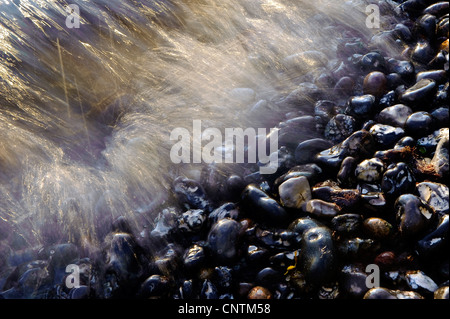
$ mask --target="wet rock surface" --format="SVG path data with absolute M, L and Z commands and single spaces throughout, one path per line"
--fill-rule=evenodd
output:
M 308 299 L 331 298 L 380 299 L 448 299 L 448 216 L 449 212 L 448 183 L 448 64 L 448 2 L 407 0 L 397 4 L 397 22 L 371 40 L 348 36 L 356 30 L 342 30 L 341 60 L 315 83 L 305 81 L 280 100 L 289 106 L 290 115 L 279 114 L 283 119 L 278 126 L 281 146 L 275 155 L 280 159 L 278 170 L 269 176 L 259 174 L 257 165 L 224 177 L 222 181 L 181 176 L 174 178 L 171 191 L 176 205 L 162 208 L 152 218 L 145 216 L 141 225 L 132 225 L 123 217 L 114 222 L 109 233 L 102 240 L 101 251 L 71 243 L 59 243 L 13 254 L 2 242 L 13 236 L 14 230 L 0 218 L 0 266 L 7 270 L 0 272 L 0 298 L 32 298 L 79 299 L 83 298 L 272 299 Z M 283 65 L 303 73 L 303 64 L 309 61 L 317 68 L 329 68 L 326 55 L 319 51 L 309 51 L 285 57 Z M 233 98 L 254 105 L 253 112 L 265 107 L 266 103 L 255 104 L 257 92 L 252 89 L 234 89 Z M 367 265 L 377 265 L 380 270 L 379 287 L 368 286 Z M 409 50 L 392 56 L 373 47 L 392 46 L 392 38 Z M 80 269 L 79 286 L 66 285 L 70 274 L 65 268 L 70 264 Z M 329 86 L 336 96 L 319 91 L 328 78 L 334 84 Z M 307 103 L 305 114 L 294 108 Z M 316 132 L 320 137 L 310 138 L 309 132 Z

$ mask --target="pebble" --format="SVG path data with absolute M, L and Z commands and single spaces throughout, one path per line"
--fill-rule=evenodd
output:
M 361 215 L 357 214 L 342 214 L 336 216 L 331 220 L 332 230 L 343 236 L 349 236 L 357 234 L 360 230 L 362 225 L 362 219 Z
M 373 137 L 375 141 L 381 149 L 386 149 L 390 148 L 399 140 L 405 135 L 405 131 L 401 128 L 388 125 L 384 124 L 375 124 L 370 128 L 369 132 Z
M 434 299 L 449 299 L 449 285 L 438 288 L 434 293 Z
M 370 71 L 368 72 L 377 71 L 384 72 L 386 69 L 386 62 L 383 56 L 378 52 L 371 52 L 367 53 L 361 58 L 360 63 L 361 69 L 364 71 Z
M 409 61 L 397 60 L 393 58 L 391 58 L 387 60 L 388 64 L 389 73 L 396 73 L 400 75 L 404 80 L 408 80 L 414 77 L 415 73 L 415 69 L 414 65 L 410 62 Z
M 381 180 L 381 176 L 382 177 L 385 170 L 384 163 L 380 159 L 376 158 L 373 158 L 364 160 L 356 166 L 355 170 L 355 174 L 356 178 L 360 181 L 371 183 L 375 183 Z
M 431 165 L 433 165 L 435 173 L 441 178 L 448 177 L 449 169 L 449 135 L 447 129 L 446 133 L 439 141 L 437 145 L 435 153 L 431 161 Z
M 266 288 L 260 286 L 256 286 L 252 288 L 248 294 L 247 298 L 250 299 L 255 300 L 259 300 L 272 299 L 272 293 Z
M 166 276 L 162 276 L 155 274 L 147 278 L 141 285 L 139 293 L 139 297 L 146 299 L 158 299 L 167 296 L 170 291 L 169 288 L 169 280 Z
M 377 287 L 379 288 L 372 288 L 366 292 L 366 293 L 363 298 L 364 299 L 424 299 L 424 297 L 418 293 L 413 291 L 407 291 L 393 290 L 381 287 Z
M 430 224 L 434 216 L 434 211 L 423 201 L 418 197 L 412 194 L 403 194 L 398 197 L 394 204 L 394 208 L 396 212 L 396 218 L 399 230 L 401 235 L 407 237 L 415 237 L 422 234 Z
M 386 89 L 387 89 L 387 79 L 384 73 L 376 71 L 370 73 L 364 78 L 363 85 L 363 90 L 364 94 L 366 94 L 371 95 L 376 97 L 380 97 L 384 94 Z
M 436 82 L 431 79 L 425 78 L 420 80 L 415 84 L 406 90 L 401 94 L 399 98 L 400 102 L 412 107 L 417 106 L 427 101 L 431 100 L 433 95 L 435 94 L 437 89 Z
M 421 112 L 416 112 L 410 115 L 406 120 L 404 128 L 406 133 L 412 136 L 423 136 L 423 134 L 429 133 L 433 126 L 433 122 L 434 122 L 432 117 L 429 113 L 424 111 L 419 111 Z
M 417 292 L 422 294 L 423 295 L 427 293 L 434 293 L 438 288 L 438 287 L 434 281 L 422 271 L 418 270 L 414 271 L 407 271 L 405 277 L 406 277 L 406 281 L 410 289 Z
M 338 114 L 330 119 L 330 121 L 326 124 L 324 132 L 324 137 L 334 143 L 338 143 L 342 141 L 349 136 L 355 131 L 356 125 L 356 121 L 352 116 L 343 114 Z
M 408 106 L 403 104 L 395 104 L 397 105 L 390 106 L 385 108 L 378 114 L 377 119 L 379 123 L 389 125 L 396 127 L 404 128 L 406 122 L 409 116 L 413 113 L 412 109 Z
M 248 185 L 244 190 L 242 196 L 242 200 L 246 202 L 249 207 L 248 211 L 251 216 L 256 220 L 267 223 L 271 224 L 277 224 L 277 225 L 285 223 L 288 218 L 288 214 L 278 202 L 267 195 L 265 192 L 253 185 Z
M 280 201 L 283 206 L 289 208 L 293 208 L 297 209 L 301 208 L 302 204 L 310 200 L 311 198 L 311 189 L 307 178 L 303 176 L 299 176 L 287 180 L 280 185 L 278 190 L 280 197 Z
M 449 214 L 449 188 L 444 184 L 432 182 L 421 182 L 416 184 L 416 189 L 418 193 L 420 198 L 433 208 L 433 209 L 438 215 L 442 215 Z
M 413 191 L 415 186 L 416 181 L 414 175 L 408 166 L 404 162 L 400 162 L 395 164 L 391 164 L 387 169 L 384 174 L 381 181 L 381 188 L 384 194 L 390 199 L 394 199 L 403 194 L 409 193 Z
M 240 224 L 236 221 L 229 218 L 221 219 L 212 226 L 207 238 L 209 248 L 213 254 L 216 259 L 222 262 L 231 262 L 237 257 L 238 253 L 238 249 L 237 247 L 240 236 L 240 232 L 241 228 Z
M 348 298 L 354 298 L 361 299 L 369 289 L 366 283 L 368 276 L 366 272 L 356 265 L 352 264 L 348 265 L 345 265 L 341 270 L 339 278 L 339 286 L 343 294 Z
M 208 210 L 210 209 L 210 204 L 208 200 L 205 192 L 203 188 L 197 181 L 183 177 L 179 177 L 174 180 L 173 186 L 173 190 L 178 199 L 180 203 L 184 205 L 188 208 Z
M 315 216 L 315 217 L 322 218 L 330 218 L 334 217 L 340 213 L 341 209 L 338 205 L 334 203 L 330 203 L 319 199 L 314 199 L 307 201 L 305 206 L 304 207 L 304 211 Z
M 432 231 L 424 237 L 417 242 L 417 252 L 423 257 L 427 258 L 434 257 L 447 246 L 448 242 L 449 220 L 449 215 L 447 214 L 440 217 L 440 220 L 435 230 Z
M 328 167 L 338 169 L 341 165 L 342 161 L 349 156 L 357 158 L 362 157 L 362 158 L 371 156 L 373 153 L 375 145 L 374 140 L 372 134 L 364 130 L 360 130 L 351 134 L 350 136 L 340 143 L 328 149 L 321 152 L 316 155 L 316 160 L 319 165 L 322 164 Z
M 374 107 L 376 99 L 374 95 L 370 94 L 363 94 L 365 95 L 351 97 L 347 104 L 347 108 L 345 109 L 345 113 L 357 119 L 362 120 L 368 119 L 372 114 Z M 376 86 L 376 83 L 380 82 L 379 77 L 380 79 L 379 72 L 374 73 L 376 74 L 369 78 L 368 82 L 370 83 L 366 84 L 366 79 L 364 80 L 365 84 L 371 88 Z M 384 80 L 385 83 L 385 77 Z
M 366 219 L 363 221 L 363 227 L 370 237 L 376 239 L 380 240 L 389 238 L 389 237 L 393 232 L 393 227 L 390 223 L 385 220 L 381 218 L 375 217 L 371 217 Z
M 328 140 L 319 138 L 307 140 L 306 141 L 299 143 L 294 153 L 295 159 L 298 164 L 309 164 L 316 154 L 320 152 L 333 146 L 332 142 Z
M 304 232 L 302 236 L 300 259 L 302 271 L 307 281 L 313 284 L 320 284 L 329 280 L 333 277 L 335 270 L 335 259 L 333 242 L 330 230 L 326 226 L 318 227 L 311 228 Z

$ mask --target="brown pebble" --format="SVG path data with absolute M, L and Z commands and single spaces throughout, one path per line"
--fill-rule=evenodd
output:
M 272 297 L 272 295 L 269 290 L 265 288 L 260 286 L 257 286 L 252 288 L 248 295 L 248 299 L 271 299 Z
M 369 73 L 365 78 L 363 84 L 363 90 L 364 94 L 369 94 L 373 95 L 377 97 L 381 96 L 385 93 L 387 82 L 386 76 L 381 72 L 376 71 Z

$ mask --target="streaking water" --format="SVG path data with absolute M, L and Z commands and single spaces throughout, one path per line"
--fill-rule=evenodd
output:
M 183 167 L 171 165 L 169 158 L 169 133 L 175 127 L 191 128 L 193 119 L 200 119 L 205 127 L 254 127 L 277 124 L 256 122 L 249 114 L 251 107 L 261 99 L 271 101 L 289 92 L 299 84 L 302 76 L 318 67 L 304 59 L 300 68 L 294 68 L 286 63 L 286 57 L 309 50 L 320 51 L 327 56 L 326 66 L 332 65 L 337 41 L 333 22 L 348 25 L 368 36 L 377 31 L 365 27 L 365 2 L 358 4 L 327 0 L 306 1 L 272 0 L 244 0 L 122 1 L 116 0 L 72 1 L 80 7 L 81 25 L 79 29 L 70 29 L 65 26 L 67 2 L 63 1 L 0 0 L 0 218 L 9 232 L 1 252 L 69 241 L 80 244 L 97 242 L 116 217 L 123 215 L 140 227 L 150 222 L 169 198 L 170 183 Z M 234 97 L 232 89 L 242 87 L 254 89 L 255 96 Z

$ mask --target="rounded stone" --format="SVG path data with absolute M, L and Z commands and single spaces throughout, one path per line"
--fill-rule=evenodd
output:
M 417 105 L 427 101 L 427 100 L 431 100 L 432 97 L 436 91 L 437 88 L 436 83 L 433 79 L 422 79 L 412 86 L 404 91 L 400 96 L 399 99 L 401 102 L 410 105 Z
M 291 178 L 282 183 L 279 187 L 280 202 L 284 207 L 293 208 L 299 209 L 303 203 L 311 199 L 311 189 L 307 178 L 303 176 L 298 176 L 300 177 Z
M 415 237 L 423 232 L 430 224 L 433 219 L 434 211 L 423 201 L 418 197 L 412 194 L 403 194 L 398 197 L 394 204 L 394 208 L 396 212 L 396 218 L 400 234 L 405 237 Z
M 364 220 L 363 225 L 363 226 L 366 231 L 372 238 L 377 239 L 384 239 L 388 238 L 391 234 L 393 228 L 391 224 L 385 220 L 381 218 L 373 217 Z
M 300 257 L 302 273 L 304 273 L 306 280 L 314 284 L 320 284 L 329 280 L 333 277 L 335 269 L 335 261 L 333 241 L 330 230 L 326 227 L 318 227 L 312 228 L 303 233 Z
M 403 104 L 397 104 L 392 106 L 384 108 L 378 115 L 378 119 L 379 123 L 393 126 L 403 128 L 409 116 L 413 113 L 412 109 L 408 106 Z
M 371 183 L 376 182 L 380 180 L 383 174 L 385 169 L 384 164 L 380 159 L 376 158 L 372 158 L 364 160 L 356 166 L 355 173 L 356 178 L 360 181 Z
M 375 71 L 370 73 L 364 78 L 363 85 L 363 90 L 364 94 L 369 94 L 378 97 L 382 96 L 384 94 L 387 87 L 387 80 L 385 74 L 381 72 Z
M 228 262 L 234 260 L 237 255 L 237 246 L 240 235 L 240 231 L 241 227 L 239 223 L 231 218 L 225 218 L 221 219 L 212 226 L 208 235 L 208 244 L 211 251 L 215 257 L 219 260 L 223 262 Z
M 427 112 L 422 111 L 420 112 L 416 112 L 410 115 L 407 119 L 405 123 L 405 129 L 406 133 L 415 136 L 422 136 L 425 134 L 429 133 L 432 128 L 433 120 L 432 116 Z

